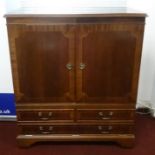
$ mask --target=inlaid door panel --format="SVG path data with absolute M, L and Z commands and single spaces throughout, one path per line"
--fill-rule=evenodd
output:
M 49 102 L 56 101 L 60 102 L 67 101 L 73 101 L 75 96 L 74 85 L 74 71 L 70 68 L 67 67 L 67 64 L 74 65 L 74 35 L 73 28 L 71 27 L 48 25 L 10 25 L 8 30 L 14 29 L 13 34 L 11 34 L 10 38 L 11 45 L 13 50 L 11 52 L 12 56 L 14 83 L 15 87 L 16 95 L 18 102 Z
M 131 102 L 136 100 L 136 96 L 132 96 L 136 91 L 137 83 L 134 82 L 138 79 L 133 78 L 139 73 L 138 67 L 135 68 L 136 61 L 138 61 L 135 56 L 139 51 L 137 45 L 138 45 L 137 40 L 138 34 L 134 28 L 130 29 L 127 25 L 112 25 L 105 25 L 83 25 L 79 26 L 77 36 L 76 34 L 77 44 L 78 44 L 76 49 L 77 57 L 76 67 L 77 73 L 77 79 L 76 77 L 77 83 L 77 101 L 82 102 Z

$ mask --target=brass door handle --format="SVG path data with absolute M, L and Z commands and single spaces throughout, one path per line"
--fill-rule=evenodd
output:
M 69 64 L 66 64 L 66 68 L 69 70 L 72 70 L 73 66 L 71 63 L 67 63 Z
M 81 70 L 85 69 L 86 65 L 84 63 L 80 63 L 79 67 Z

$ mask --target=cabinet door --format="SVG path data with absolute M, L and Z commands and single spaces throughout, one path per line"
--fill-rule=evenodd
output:
M 132 102 L 136 100 L 136 96 L 138 75 L 139 70 L 140 56 L 142 37 L 141 33 L 142 27 L 132 25 L 122 24 L 107 24 L 99 25 L 83 25 L 79 26 L 77 34 L 77 44 L 76 51 L 77 55 L 76 70 L 77 77 L 76 81 L 77 85 L 77 101 L 85 102 L 89 101 L 90 102 Z
M 72 69 L 72 64 L 74 64 L 74 34 L 72 26 L 54 25 L 22 25 L 8 25 L 10 44 L 12 64 L 14 84 L 15 91 L 17 102 L 29 102 L 33 103 L 42 102 L 52 102 L 74 101 L 74 72 Z

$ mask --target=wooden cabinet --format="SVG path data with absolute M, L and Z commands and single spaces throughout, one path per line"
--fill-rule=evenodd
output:
M 107 13 L 98 13 L 94 14 L 90 12 L 87 14 L 27 14 L 21 13 L 6 14 L 10 49 L 14 88 L 16 99 L 16 107 L 19 133 L 17 139 L 20 146 L 28 146 L 39 141 L 113 141 L 127 147 L 133 146 L 135 137 L 134 129 L 135 127 L 134 123 L 135 107 L 137 92 L 137 86 L 139 74 L 144 25 L 146 15 L 141 13 Z

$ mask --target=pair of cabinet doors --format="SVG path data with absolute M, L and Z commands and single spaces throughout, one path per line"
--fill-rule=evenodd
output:
M 11 43 L 13 68 L 14 86 L 18 102 L 94 102 L 130 102 L 135 100 L 137 86 L 138 70 L 139 68 L 136 63 L 136 54 L 138 35 L 136 36 L 134 29 L 129 27 L 127 24 L 121 25 L 101 24 L 57 25 L 26 25 L 22 24 L 17 25 L 15 24 L 8 26 L 10 33 Z

